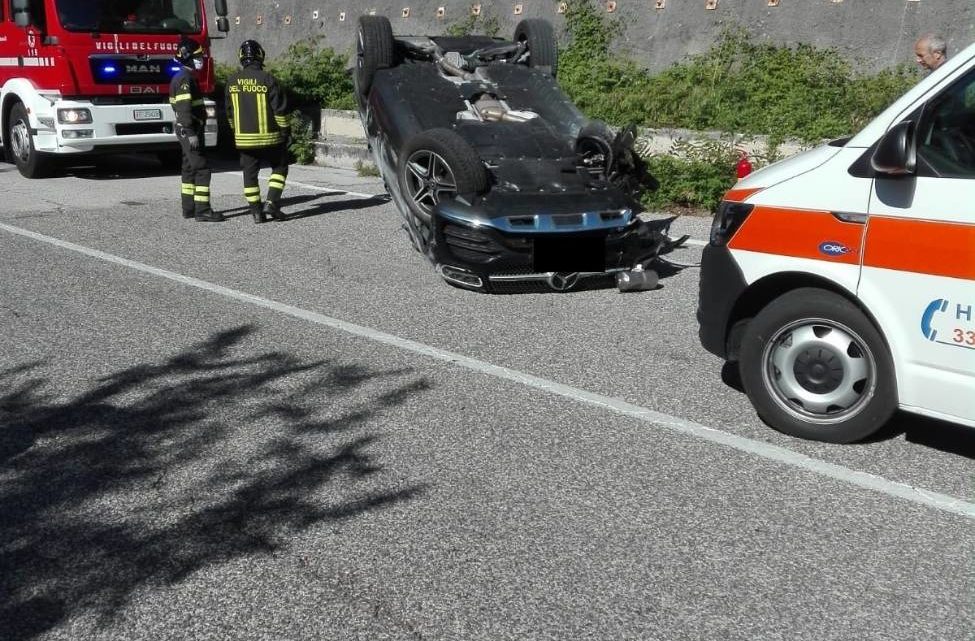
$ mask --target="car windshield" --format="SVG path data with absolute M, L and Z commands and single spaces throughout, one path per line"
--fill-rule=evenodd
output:
M 142 33 L 195 34 L 201 32 L 202 22 L 200 0 L 56 0 L 58 19 L 63 28 L 72 31 L 111 33 Z

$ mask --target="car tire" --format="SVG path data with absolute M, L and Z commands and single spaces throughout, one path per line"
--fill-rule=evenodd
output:
M 606 123 L 595 119 L 583 126 L 576 138 L 575 151 L 580 165 L 593 176 L 605 179 L 615 160 L 613 146 L 615 135 Z M 593 163 L 596 155 L 603 155 L 603 161 L 599 163 Z
M 884 339 L 871 321 L 852 303 L 838 294 L 816 288 L 800 288 L 787 293 L 772 301 L 749 322 L 742 338 L 739 367 L 744 388 L 761 418 L 775 430 L 800 438 L 836 443 L 847 443 L 862 440 L 880 429 L 891 417 L 898 405 L 893 363 Z
M 398 176 L 402 193 L 415 217 L 426 226 L 430 225 L 434 208 L 441 200 L 459 195 L 474 195 L 484 192 L 488 185 L 487 172 L 477 153 L 465 139 L 451 129 L 430 129 L 417 134 L 407 142 L 400 157 Z
M 363 15 L 359 17 L 355 46 L 356 58 L 356 66 L 354 72 L 354 82 L 357 94 L 363 99 L 368 95 L 376 70 L 392 67 L 394 63 L 394 51 L 395 45 L 390 21 L 384 16 Z
M 45 154 L 36 150 L 26 109 L 22 103 L 16 103 L 11 110 L 5 137 L 8 155 L 24 177 L 31 179 L 44 177 L 49 174 L 52 164 Z
M 548 21 L 543 19 L 532 18 L 520 21 L 515 28 L 513 41 L 518 42 L 526 42 L 529 53 L 527 63 L 529 67 L 548 67 L 553 78 L 557 75 L 558 59 L 558 46 L 553 27 Z

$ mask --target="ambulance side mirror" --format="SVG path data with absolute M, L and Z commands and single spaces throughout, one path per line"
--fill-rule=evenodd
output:
M 223 17 L 227 16 L 228 12 L 227 4 L 226 0 L 215 0 L 214 4 L 215 8 L 216 15 Z
M 890 129 L 880 140 L 871 158 L 871 166 L 877 173 L 889 175 L 900 175 L 913 174 L 916 169 L 916 152 L 915 121 L 910 120 L 899 123 Z

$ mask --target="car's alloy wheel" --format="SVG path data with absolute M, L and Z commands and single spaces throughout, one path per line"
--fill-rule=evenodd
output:
M 409 140 L 402 151 L 401 162 L 398 171 L 401 190 L 412 213 L 421 225 L 430 226 L 434 209 L 443 201 L 461 195 L 472 197 L 486 190 L 488 182 L 487 172 L 477 153 L 465 139 L 452 129 L 436 128 L 421 132 Z
M 457 184 L 453 172 L 445 160 L 438 154 L 428 150 L 420 150 L 415 152 L 407 159 L 405 178 L 407 194 L 415 206 L 424 212 L 428 217 L 432 215 L 433 209 L 442 199 L 455 197 L 457 193 Z
M 880 333 L 869 319 L 852 303 L 838 294 L 815 288 L 801 288 L 788 293 L 771 302 L 749 322 L 742 340 L 740 370 L 745 389 L 761 417 L 777 430 L 799 437 L 832 442 L 849 442 L 863 439 L 877 430 L 890 418 L 898 404 L 891 357 Z

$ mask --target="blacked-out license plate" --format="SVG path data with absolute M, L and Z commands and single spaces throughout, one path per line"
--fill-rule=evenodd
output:
M 134 119 L 138 121 L 162 120 L 162 111 L 159 109 L 138 109 L 133 112 Z
M 539 272 L 601 272 L 605 270 L 605 237 L 590 237 L 559 236 L 552 238 L 538 238 L 534 239 L 533 268 Z

